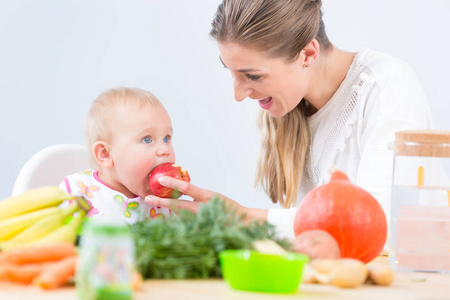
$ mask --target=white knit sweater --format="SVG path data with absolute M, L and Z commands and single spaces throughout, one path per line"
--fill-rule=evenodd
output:
M 379 201 L 385 212 L 389 223 L 390 217 L 390 199 L 393 163 L 393 153 L 390 147 L 395 139 L 394 132 L 411 129 L 431 129 L 432 125 L 430 109 L 422 87 L 412 68 L 406 63 L 389 55 L 363 48 L 355 57 L 344 80 L 327 104 L 316 113 L 308 118 L 311 140 L 298 202 L 312 189 L 329 181 L 329 168 L 335 166 L 346 173 L 351 182 L 370 192 Z M 290 239 L 294 238 L 293 224 L 296 208 L 289 209 L 269 209 L 268 222 L 274 224 L 279 235 Z

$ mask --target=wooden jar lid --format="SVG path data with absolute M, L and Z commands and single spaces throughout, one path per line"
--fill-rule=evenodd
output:
M 396 155 L 403 156 L 419 156 L 442 157 L 450 157 L 450 131 L 422 130 L 416 130 L 414 131 L 401 131 L 395 133 L 396 140 L 395 143 L 395 147 Z

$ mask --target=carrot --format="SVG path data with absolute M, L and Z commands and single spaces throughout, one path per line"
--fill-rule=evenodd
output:
M 5 267 L 7 266 L 5 263 L 4 265 L 0 265 L 0 281 L 5 280 L 7 279 L 8 275 L 8 269 Z
M 132 289 L 135 291 L 137 291 L 141 289 L 143 281 L 142 275 L 138 272 L 134 272 L 132 276 L 132 283 L 131 281 Z
M 71 277 L 75 275 L 76 264 L 78 257 L 76 255 L 67 257 L 44 268 L 40 274 L 34 279 L 33 284 L 37 285 L 44 289 L 54 289 L 63 285 L 68 282 Z
M 45 243 L 47 244 L 35 245 L 31 245 L 18 248 L 11 249 L 0 253 L 0 264 L 4 263 L 17 264 L 21 264 L 36 263 L 59 260 L 68 256 L 76 255 L 76 249 L 74 245 L 70 243 Z
M 23 264 L 20 265 L 12 264 L 4 264 L 0 265 L 0 280 L 3 280 L 17 282 L 27 284 L 31 283 L 34 278 L 39 275 L 41 271 L 42 271 L 47 267 L 53 263 L 50 262 L 43 263 Z

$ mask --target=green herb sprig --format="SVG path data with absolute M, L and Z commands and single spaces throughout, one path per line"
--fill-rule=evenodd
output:
M 222 277 L 218 256 L 219 252 L 226 249 L 252 249 L 252 243 L 257 240 L 271 239 L 277 242 L 287 250 L 290 246 L 289 241 L 282 239 L 276 239 L 274 227 L 267 222 L 244 222 L 245 216 L 238 214 L 236 210 L 229 207 L 219 197 L 215 197 L 206 204 L 202 205 L 197 213 L 193 213 L 187 210 L 181 210 L 177 215 L 173 214 L 170 218 L 147 219 L 130 226 L 136 246 L 136 260 L 138 269 L 144 278 L 153 278 L 176 279 Z

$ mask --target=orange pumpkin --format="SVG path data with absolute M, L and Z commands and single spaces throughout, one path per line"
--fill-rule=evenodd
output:
M 296 236 L 307 230 L 318 229 L 324 230 L 331 234 L 336 240 L 340 246 L 341 257 L 353 258 L 358 259 L 366 263 L 374 259 L 382 250 L 387 238 L 387 223 L 385 214 L 382 208 L 375 198 L 366 191 L 350 182 L 346 174 L 341 171 L 335 171 L 332 175 L 329 183 L 318 187 L 310 191 L 300 203 L 294 221 L 294 231 Z

